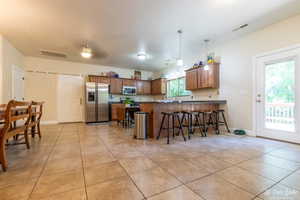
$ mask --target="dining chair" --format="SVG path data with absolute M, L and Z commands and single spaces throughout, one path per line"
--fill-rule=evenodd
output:
M 39 138 L 41 138 L 40 121 L 43 114 L 43 106 L 44 102 L 37 102 L 33 101 L 32 104 L 32 109 L 30 122 L 28 126 L 31 130 L 31 134 L 33 138 L 37 133 L 39 136 Z
M 0 104 L 0 124 L 1 126 L 4 122 L 4 113 L 7 105 L 5 104 Z
M 30 121 L 31 115 L 31 102 L 23 102 L 19 101 L 11 100 L 7 105 L 4 116 L 4 124 L 2 128 L 0 130 L 0 162 L 2 166 L 3 171 L 7 171 L 7 163 L 5 146 L 8 139 L 18 137 L 16 136 L 24 134 L 24 136 L 25 142 L 15 143 L 16 144 L 26 144 L 27 149 L 29 149 L 30 148 L 28 138 L 28 125 Z M 11 125 L 15 122 L 16 126 Z

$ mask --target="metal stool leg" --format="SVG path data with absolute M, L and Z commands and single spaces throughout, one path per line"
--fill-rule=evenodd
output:
M 182 123 L 181 123 L 179 115 L 177 113 L 177 117 L 179 125 L 179 131 L 181 131 L 182 136 L 184 140 L 185 142 L 186 140 L 186 138 L 185 138 L 182 126 Z
M 230 129 L 229 129 L 225 116 L 223 111 L 222 113 L 222 117 L 225 125 L 228 132 L 229 133 L 230 133 Z
M 163 117 L 160 128 L 159 133 L 156 139 L 159 140 L 161 132 L 163 128 L 164 123 L 166 115 L 164 113 Z
M 167 144 L 169 144 L 170 128 L 169 124 L 170 118 L 168 114 L 167 118 L 168 122 L 167 120 L 167 132 L 168 134 L 167 139 Z

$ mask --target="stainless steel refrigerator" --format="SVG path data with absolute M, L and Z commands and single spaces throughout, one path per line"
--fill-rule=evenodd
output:
M 109 86 L 110 85 L 91 82 L 87 82 L 86 85 L 86 123 L 105 122 L 109 121 L 109 102 L 108 104 L 109 96 Z

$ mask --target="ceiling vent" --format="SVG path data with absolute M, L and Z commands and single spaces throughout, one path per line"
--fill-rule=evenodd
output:
M 67 57 L 66 54 L 52 51 L 44 50 L 40 50 L 40 54 L 44 56 L 56 57 L 59 58 L 66 58 Z
M 233 32 L 234 32 L 247 27 L 250 25 L 248 24 L 243 24 L 238 27 L 234 29 L 233 28 Z

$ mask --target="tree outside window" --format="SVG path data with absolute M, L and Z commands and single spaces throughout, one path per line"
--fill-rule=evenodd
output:
M 174 97 L 187 96 L 191 94 L 191 92 L 186 90 L 185 89 L 185 77 L 180 77 L 180 78 L 169 80 L 167 83 L 167 97 Z

